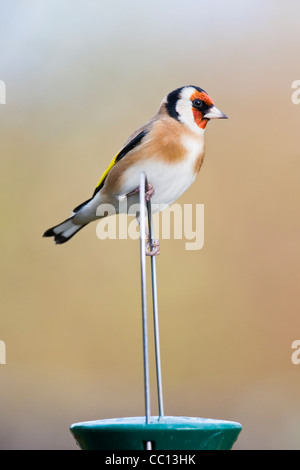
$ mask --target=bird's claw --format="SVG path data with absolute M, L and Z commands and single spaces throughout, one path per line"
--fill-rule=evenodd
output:
M 149 239 L 146 244 L 146 256 L 156 256 L 160 254 L 160 245 L 159 240 L 153 240 L 153 242 L 152 243 Z
M 154 194 L 154 188 L 152 184 L 150 183 L 148 183 L 146 188 L 145 195 L 145 201 L 148 203 Z M 138 194 L 140 190 L 141 189 L 137 188 L 126 194 L 127 197 Z
M 145 198 L 146 202 L 150 201 L 150 200 L 154 194 L 154 189 L 152 184 L 150 183 L 148 183 L 145 194 Z

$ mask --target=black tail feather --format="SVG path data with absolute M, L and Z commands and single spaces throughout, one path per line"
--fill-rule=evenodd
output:
M 86 224 L 76 226 L 76 224 L 72 223 L 72 220 L 74 216 L 73 216 L 68 219 L 67 219 L 63 222 L 51 228 L 50 228 L 44 232 L 43 237 L 54 237 L 54 240 L 56 244 L 62 244 L 68 241 L 83 228 Z M 65 235 L 72 227 L 73 224 L 74 232 L 69 235 Z

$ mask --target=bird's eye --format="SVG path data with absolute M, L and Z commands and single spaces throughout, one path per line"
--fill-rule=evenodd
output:
M 202 101 L 199 99 L 194 99 L 192 103 L 194 107 L 199 109 L 200 108 L 202 107 Z

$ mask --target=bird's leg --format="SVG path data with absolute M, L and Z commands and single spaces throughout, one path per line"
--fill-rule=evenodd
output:
M 154 194 L 154 189 L 152 184 L 150 183 L 148 183 L 146 188 L 145 195 L 145 201 L 148 202 Z M 138 187 L 125 195 L 128 197 L 139 193 L 139 187 Z
M 149 232 L 146 228 L 146 236 L 147 240 L 146 245 L 146 256 L 156 256 L 160 254 L 160 247 L 159 240 L 155 240 L 151 241 Z M 145 195 L 145 199 L 148 203 L 154 194 L 154 189 L 152 184 L 147 182 L 147 185 Z
M 149 231 L 148 231 L 146 227 L 146 256 L 156 256 L 160 254 L 160 247 L 159 240 L 155 240 L 151 243 Z M 155 192 L 152 184 L 147 182 L 147 185 L 145 193 L 145 202 L 149 202 L 154 193 Z M 139 193 L 139 187 L 126 194 L 127 197 L 134 195 Z
M 154 189 L 152 184 L 151 183 L 147 183 L 146 191 L 145 194 L 145 198 L 146 202 L 150 201 L 150 200 L 154 194 Z
M 146 227 L 146 256 L 156 256 L 160 254 L 160 244 L 158 239 L 156 239 L 151 242 L 150 235 L 148 230 Z

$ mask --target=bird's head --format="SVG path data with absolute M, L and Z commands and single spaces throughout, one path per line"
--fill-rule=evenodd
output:
M 163 103 L 165 104 L 168 114 L 179 121 L 186 125 L 191 129 L 199 133 L 203 132 L 207 124 L 210 119 L 227 119 L 227 116 L 215 106 L 211 97 L 201 88 L 194 86 L 184 86 L 173 91 L 168 94 Z

